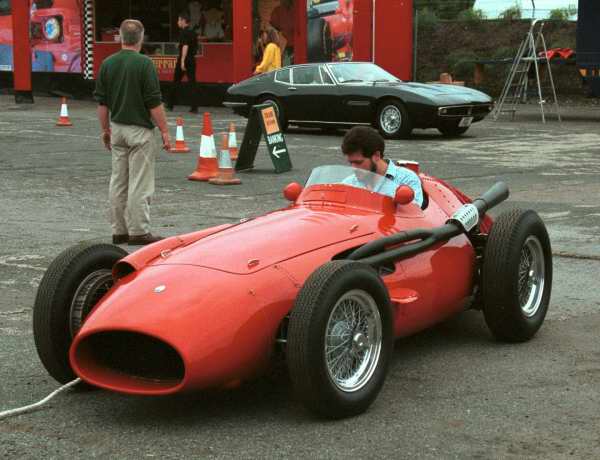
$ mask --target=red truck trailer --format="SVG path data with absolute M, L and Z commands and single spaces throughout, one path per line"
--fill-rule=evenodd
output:
M 260 30 L 271 27 L 279 28 L 283 48 L 293 63 L 342 60 L 373 61 L 402 79 L 410 79 L 413 49 L 412 36 L 412 0 L 107 0 L 30 0 L 28 9 L 20 7 L 18 11 L 27 11 L 30 28 L 30 44 L 21 38 L 14 42 L 12 25 L 15 20 L 15 0 L 0 0 L 0 85 L 14 82 L 5 75 L 15 73 L 15 87 L 22 75 L 28 72 L 27 68 L 14 72 L 24 53 L 30 53 L 34 87 L 44 90 L 42 82 L 51 81 L 54 86 L 63 80 L 67 89 L 93 80 L 103 60 L 120 49 L 118 27 L 124 18 L 136 18 L 143 22 L 146 30 L 143 51 L 153 60 L 162 81 L 171 81 L 176 63 L 178 34 L 177 19 L 179 11 L 189 11 L 198 38 L 197 81 L 206 86 L 224 88 L 252 75 L 257 57 L 257 40 Z

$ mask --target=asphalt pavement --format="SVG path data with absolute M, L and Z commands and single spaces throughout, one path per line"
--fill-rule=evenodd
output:
M 447 140 L 433 130 L 416 131 L 412 139 L 387 142 L 386 156 L 419 161 L 423 171 L 447 180 L 472 196 L 484 191 L 499 179 L 510 186 L 511 198 L 494 212 L 511 207 L 534 208 L 547 224 L 554 252 L 554 283 L 549 313 L 544 326 L 532 341 L 517 346 L 494 342 L 479 312 L 467 312 L 421 334 L 397 342 L 390 372 L 380 396 L 365 415 L 335 422 L 316 419 L 294 400 L 286 376 L 249 382 L 238 389 L 158 398 L 133 397 L 101 391 L 70 391 L 59 396 L 42 410 L 0 421 L 0 458 L 292 458 L 515 458 L 600 458 L 600 180 L 600 111 L 596 108 L 564 108 L 564 121 L 542 124 L 533 105 L 517 115 L 517 121 L 487 121 L 474 125 L 463 138 Z M 110 242 L 107 191 L 111 165 L 110 154 L 101 147 L 93 102 L 72 101 L 69 106 L 73 128 L 55 128 L 60 100 L 36 97 L 36 105 L 15 107 L 11 97 L 0 95 L 0 411 L 38 401 L 58 387 L 39 362 L 32 338 L 31 315 L 36 289 L 47 265 L 62 250 L 81 241 Z M 176 116 L 184 116 L 186 138 L 194 153 L 183 155 L 161 154 L 157 162 L 156 194 L 152 206 L 153 232 L 167 236 L 239 220 L 287 205 L 280 190 L 289 182 L 306 180 L 313 166 L 344 163 L 339 148 L 343 134 L 291 128 L 286 138 L 294 167 L 289 173 L 275 174 L 263 145 L 258 152 L 255 171 L 241 174 L 242 186 L 220 187 L 185 180 L 195 167 L 202 118 L 183 111 L 168 114 L 173 136 Z M 240 143 L 246 121 L 222 108 L 210 108 L 216 133 L 223 133 L 233 120 Z

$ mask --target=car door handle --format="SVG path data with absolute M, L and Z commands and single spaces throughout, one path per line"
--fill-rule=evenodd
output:
M 295 91 L 298 89 L 295 87 L 288 87 L 288 90 L 291 91 Z

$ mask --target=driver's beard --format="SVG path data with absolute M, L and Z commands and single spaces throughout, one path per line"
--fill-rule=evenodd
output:
M 369 159 L 370 163 L 371 163 L 370 170 L 372 173 L 376 173 L 377 171 L 377 166 L 373 160 L 371 159 Z

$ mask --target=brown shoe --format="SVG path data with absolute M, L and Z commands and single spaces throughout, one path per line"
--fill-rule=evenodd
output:
M 112 240 L 113 244 L 123 244 L 128 242 L 129 240 L 129 235 L 127 234 L 119 234 L 117 235 L 112 235 Z
M 146 233 L 148 234 L 141 235 L 129 236 L 128 241 L 128 245 L 145 245 L 149 244 L 154 243 L 165 238 L 159 236 L 153 235 L 150 233 Z

